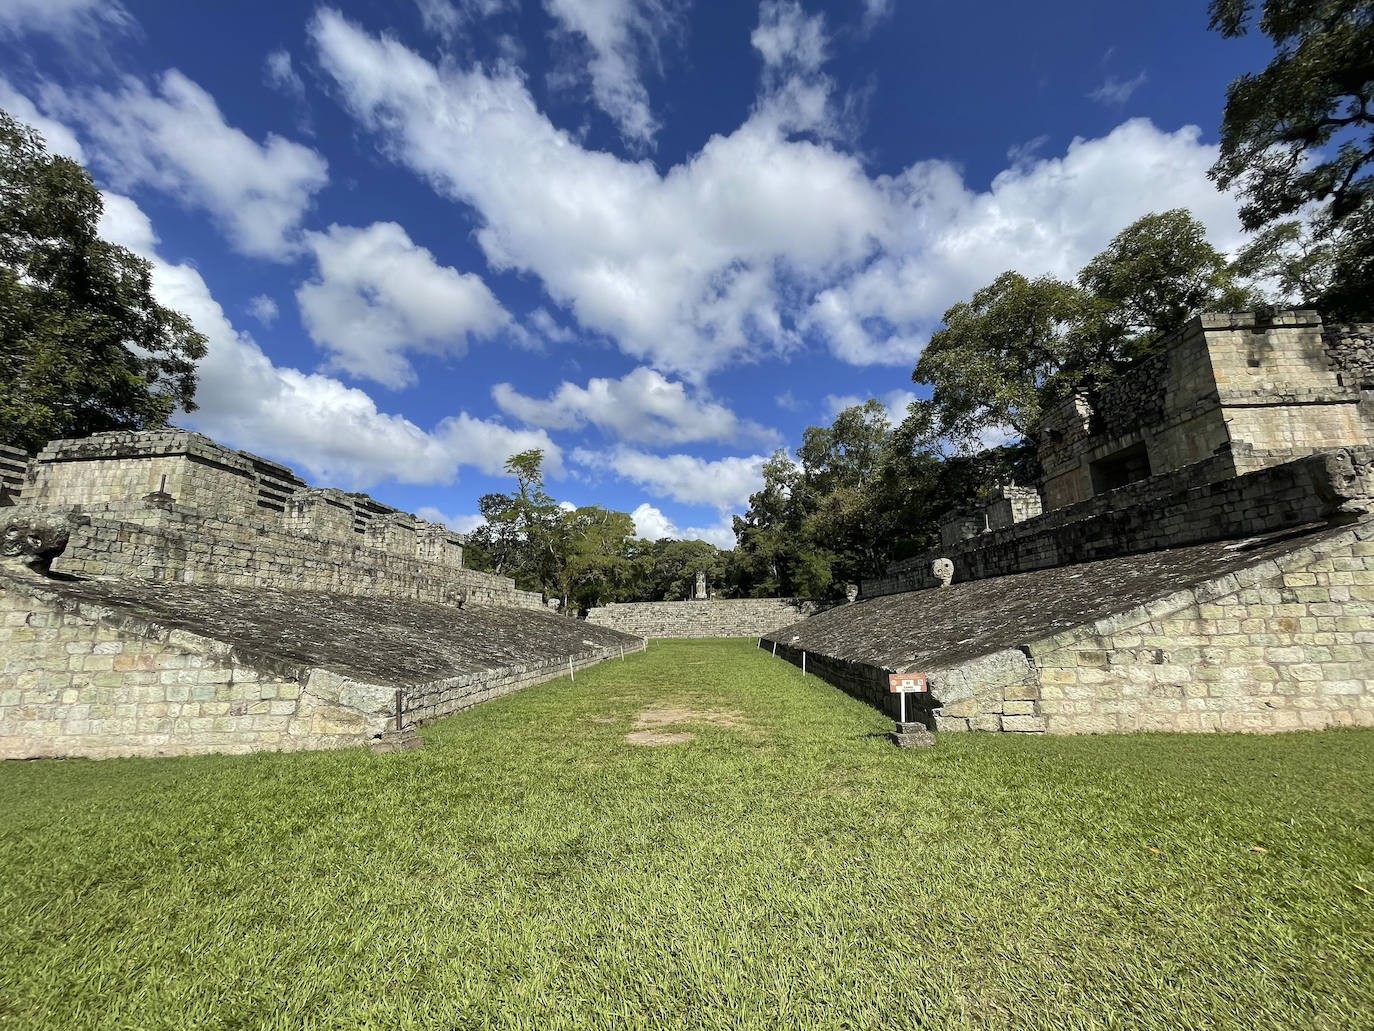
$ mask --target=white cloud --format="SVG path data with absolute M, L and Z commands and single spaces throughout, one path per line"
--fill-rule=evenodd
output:
M 466 534 L 471 533 L 486 523 L 485 519 L 479 514 L 463 515 L 447 515 L 437 508 L 430 506 L 421 506 L 415 513 L 419 518 L 429 522 L 439 523 L 460 534 Z
M 516 72 L 431 64 L 391 39 L 369 35 L 327 9 L 312 22 L 311 33 L 323 67 L 358 120 L 377 134 L 384 150 L 451 199 L 474 208 L 481 223 L 477 238 L 493 266 L 531 272 L 584 329 L 607 335 L 632 358 L 695 383 L 728 364 L 788 353 L 817 343 L 848 363 L 911 366 L 947 308 L 1006 270 L 1071 277 L 1121 229 L 1148 211 L 1187 206 L 1209 227 L 1211 242 L 1225 250 L 1241 241 L 1234 198 L 1217 192 L 1205 175 L 1217 152 L 1191 125 L 1168 133 L 1143 120 L 1129 120 L 1099 139 L 1076 139 L 1057 157 L 1022 148 L 985 191 L 970 189 L 958 167 L 944 160 L 921 161 L 894 175 L 870 177 L 859 158 L 838 148 L 825 133 L 836 126 L 830 81 L 820 72 L 827 51 L 824 24 L 792 2 L 765 3 L 754 39 L 765 66 L 759 102 L 735 131 L 711 137 L 697 153 L 661 174 L 651 165 L 585 149 L 543 116 Z
M 490 475 L 502 475 L 505 459 L 514 452 L 537 447 L 545 450 L 545 469 L 553 476 L 563 475 L 561 451 L 543 431 L 519 430 L 461 413 L 426 431 L 402 416 L 380 412 L 370 396 L 331 377 L 275 366 L 249 335 L 234 328 L 199 273 L 188 264 L 171 265 L 156 255 L 157 240 L 147 216 L 128 197 L 107 193 L 100 235 L 147 257 L 152 264 L 153 289 L 160 303 L 186 314 L 208 339 L 208 353 L 199 365 L 198 411 L 182 416 L 180 421 L 230 445 L 272 456 L 297 466 L 318 483 L 362 488 L 387 478 L 409 483 L 445 483 L 453 480 L 461 466 L 472 466 Z
M 282 48 L 269 53 L 264 62 L 264 79 L 270 87 L 295 100 L 302 100 L 305 95 L 305 84 L 293 65 L 290 53 Z
M 334 225 L 324 232 L 306 232 L 305 241 L 317 260 L 317 276 L 296 290 L 303 321 L 312 339 L 330 352 L 329 366 L 397 388 L 412 384 L 417 376 L 406 356 L 408 351 L 462 357 L 471 336 L 488 337 L 512 325 L 510 317 L 479 276 L 438 264 L 428 250 L 413 243 L 402 227 L 388 221 L 361 228 Z
M 1120 106 L 1125 104 L 1129 99 L 1147 80 L 1146 72 L 1142 71 L 1131 80 L 1121 80 L 1109 75 L 1103 83 L 1087 94 L 1090 99 L 1111 106 Z
M 565 34 L 581 37 L 589 53 L 587 69 L 593 100 L 615 123 L 623 137 L 635 145 L 650 144 L 659 126 L 651 110 L 648 92 L 640 78 L 641 53 L 657 62 L 661 38 L 677 29 L 682 9 L 681 0 L 544 0 L 545 9 Z
M 869 253 L 882 221 L 886 201 L 855 158 L 813 141 L 787 139 L 775 120 L 758 113 L 731 135 L 712 137 L 694 158 L 661 175 L 650 165 L 584 149 L 541 114 L 517 73 L 433 65 L 392 39 L 370 36 L 328 9 L 314 19 L 310 30 L 322 65 L 357 118 L 380 135 L 387 151 L 446 195 L 476 208 L 483 223 L 476 237 L 493 265 L 534 272 L 557 302 L 568 305 L 582 326 L 610 335 L 628 355 L 696 381 L 730 361 L 792 350 L 802 344 L 779 299 L 779 284 L 826 278 Z
M 943 161 L 918 162 L 896 177 L 879 180 L 891 199 L 893 215 L 885 229 L 882 255 L 854 274 L 819 293 L 810 307 L 811 328 L 827 339 L 835 355 L 856 364 L 914 361 L 947 307 L 967 297 L 1008 268 L 1033 276 L 1047 273 L 1070 279 L 1125 226 L 1149 212 L 1184 206 L 1209 227 L 1209 240 L 1223 250 L 1234 250 L 1242 241 L 1234 198 L 1217 191 L 1205 175 L 1216 156 L 1216 146 L 1201 143 L 1197 126 L 1166 133 L 1145 119 L 1131 119 L 1097 140 L 1074 139 L 1062 157 L 1021 160 L 995 177 L 988 192 L 970 192 L 956 168 Z
M 878 398 L 883 405 L 890 425 L 895 427 L 905 419 L 907 406 L 913 401 L 917 399 L 917 395 L 911 391 L 895 388 Z M 856 395 L 832 395 L 825 395 L 824 403 L 827 420 L 832 421 L 842 411 L 848 408 L 864 404 L 867 398 Z
M 35 129 L 43 136 L 49 153 L 64 156 L 83 164 L 87 161 L 84 150 L 74 134 L 66 125 L 44 116 L 27 96 L 18 92 L 8 80 L 0 75 L 0 106 L 15 119 Z
M 658 508 L 646 502 L 639 505 L 631 514 L 635 524 L 637 536 L 651 541 L 666 538 L 681 540 L 704 540 L 724 550 L 732 550 L 736 542 L 731 517 L 725 516 L 713 526 L 680 528 Z
M 518 10 L 519 0 L 415 0 L 425 29 L 438 36 L 447 43 L 452 42 L 461 29 L 470 23 L 479 19 L 492 17 L 507 11 Z
M 762 468 L 768 456 L 730 457 L 712 461 L 686 454 L 656 455 L 621 446 L 607 451 L 594 451 L 580 447 L 571 454 L 574 461 L 588 468 L 611 472 L 644 488 L 655 497 L 669 497 L 685 504 L 712 506 L 723 511 L 743 505 L 762 485 Z
M 585 387 L 564 381 L 549 398 L 542 400 L 522 395 L 509 383 L 498 383 L 492 390 L 493 398 L 500 409 L 528 424 L 553 429 L 577 429 L 589 423 L 624 440 L 660 444 L 674 444 L 705 440 L 726 441 L 749 439 L 776 442 L 779 434 L 754 422 L 740 419 L 732 410 L 718 403 L 692 397 L 682 383 L 671 381 L 652 369 L 639 367 L 619 379 L 592 378 Z
M 99 37 L 104 32 L 131 32 L 137 25 L 124 6 L 116 0 L 5 0 L 0 5 L 0 35 L 20 36 L 29 33 L 47 34 L 72 45 Z
M 818 70 L 825 62 L 828 43 L 823 17 L 819 15 L 807 15 L 796 0 L 764 0 L 760 5 L 760 22 L 751 35 L 751 43 L 769 67 L 782 67 L 795 64 L 809 71 Z
M 270 327 L 275 321 L 279 314 L 279 307 L 272 298 L 264 294 L 251 298 L 248 305 L 248 311 L 251 316 L 265 327 Z
M 800 411 L 804 406 L 802 402 L 796 398 L 792 391 L 789 389 L 778 395 L 776 395 L 774 399 L 777 406 L 787 411 L 796 412 Z
M 50 88 L 44 92 L 45 106 L 82 124 L 98 163 L 118 190 L 146 183 L 208 212 L 224 230 L 234 248 L 248 256 L 285 260 L 297 251 L 298 224 L 317 193 L 327 182 L 327 164 L 314 150 L 269 133 L 261 145 L 227 123 L 213 98 L 178 70 L 163 73 L 154 92 L 137 79 L 125 78 L 118 92 L 96 91 L 82 97 Z
M 864 0 L 861 30 L 865 33 L 871 32 L 877 25 L 891 16 L 895 7 L 895 0 Z

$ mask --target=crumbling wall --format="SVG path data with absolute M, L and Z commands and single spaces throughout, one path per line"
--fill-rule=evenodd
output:
M 1231 479 L 1213 479 L 1208 462 L 1124 487 L 1097 498 L 1001 529 L 973 536 L 948 549 L 916 556 L 890 565 L 885 576 L 862 582 L 863 598 L 939 586 L 929 568 L 937 556 L 954 561 L 956 581 L 978 579 L 1206 541 L 1248 536 L 1312 523 L 1374 507 L 1374 447 L 1354 447 L 1265 468 Z
M 756 637 L 794 623 L 816 611 L 815 603 L 801 599 L 714 599 L 671 602 L 615 603 L 589 610 L 586 619 L 590 623 L 647 638 Z
M 22 496 L 23 504 L 46 509 L 77 510 L 90 517 L 54 568 L 59 572 L 95 577 L 130 578 L 237 586 L 280 586 L 292 589 L 537 608 L 543 604 L 540 594 L 516 590 L 513 579 L 462 569 L 462 541 L 456 533 L 361 495 L 308 486 L 286 467 L 246 452 L 234 451 L 190 430 L 101 433 L 85 439 L 51 441 L 30 465 Z
M 9 507 L 17 504 L 21 495 L 29 457 L 22 449 L 0 444 L 0 507 Z
M 393 691 L 337 678 L 321 670 L 295 670 L 248 664 L 219 642 L 181 630 L 173 631 L 94 607 L 63 605 L 52 593 L 0 576 L 0 758 L 87 757 L 285 751 L 353 746 L 381 739 L 394 723 Z
M 1163 352 L 1136 365 L 1116 381 L 1067 399 L 1046 412 L 1038 433 L 1038 453 L 1044 476 L 1043 487 L 1047 510 L 1077 504 L 1118 485 L 1117 478 L 1170 472 L 1218 456 L 1231 456 L 1231 468 L 1217 470 L 1220 475 L 1240 474 L 1333 448 L 1374 443 L 1374 418 L 1361 400 L 1360 384 L 1370 379 L 1374 358 L 1367 327 L 1326 327 L 1316 311 L 1288 311 L 1264 319 L 1253 313 L 1199 315 L 1162 344 Z

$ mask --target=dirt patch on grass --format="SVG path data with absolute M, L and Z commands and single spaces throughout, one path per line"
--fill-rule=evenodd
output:
M 626 735 L 625 741 L 642 746 L 683 743 L 692 739 L 695 735 L 685 731 L 667 732 L 663 729 L 680 724 L 703 724 L 730 728 L 742 726 L 742 715 L 734 712 L 694 710 L 682 707 L 662 706 L 641 711 L 635 719 L 632 732 Z
M 628 733 L 624 739 L 629 743 L 643 747 L 684 743 L 693 739 L 695 735 L 688 732 L 666 733 L 658 731 L 643 730 Z

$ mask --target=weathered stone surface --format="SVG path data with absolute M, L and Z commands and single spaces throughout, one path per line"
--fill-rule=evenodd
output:
M 716 599 L 669 602 L 616 603 L 588 610 L 586 622 L 648 638 L 739 637 L 758 637 L 805 618 L 818 609 L 814 603 L 801 599 Z
M 68 514 L 45 511 L 28 507 L 6 507 L 0 514 L 0 569 L 23 572 L 46 576 L 53 562 L 67 547 L 70 536 L 81 524 L 81 520 Z

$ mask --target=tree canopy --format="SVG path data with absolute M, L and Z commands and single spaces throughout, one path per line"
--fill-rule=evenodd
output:
M 0 434 L 9 443 L 30 449 L 56 437 L 78 437 L 101 431 L 164 426 L 174 409 L 194 410 L 195 364 L 205 353 L 206 341 L 185 316 L 159 305 L 152 296 L 149 262 L 98 237 L 102 198 L 87 172 L 73 160 L 48 154 L 41 136 L 0 110 Z
M 932 397 L 912 403 L 906 425 L 914 441 L 923 446 L 969 453 L 999 440 L 1030 437 L 1045 405 L 1080 384 L 1109 380 L 1131 361 L 1153 351 L 1161 339 L 1201 310 L 1247 308 L 1253 301 L 1253 293 L 1241 285 L 1238 270 L 1206 240 L 1205 227 L 1184 209 L 1146 215 L 1121 231 L 1105 250 L 1086 263 L 1075 285 L 1046 275 L 1032 280 L 1015 271 L 1005 272 L 967 301 L 952 306 L 917 362 L 911 378 L 932 388 Z
M 1210 173 L 1220 188 L 1237 188 L 1241 198 L 1240 217 L 1246 229 L 1256 230 L 1297 216 L 1310 219 L 1316 243 L 1328 245 L 1323 260 L 1334 264 L 1331 281 L 1319 296 L 1302 298 L 1337 316 L 1366 317 L 1374 310 L 1374 86 L 1374 7 L 1366 0 L 1262 0 L 1257 28 L 1273 42 L 1278 52 L 1262 71 L 1239 76 L 1229 85 L 1222 123 L 1219 156 Z M 1243 35 L 1251 27 L 1257 5 L 1251 0 L 1211 0 L 1211 27 L 1229 38 Z

